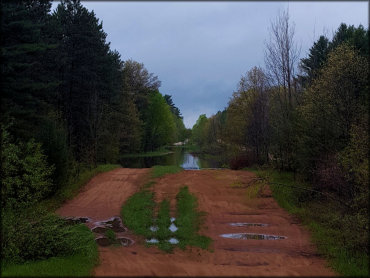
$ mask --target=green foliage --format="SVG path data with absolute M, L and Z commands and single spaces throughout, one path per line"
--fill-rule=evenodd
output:
M 201 114 L 192 129 L 192 141 L 199 146 L 202 147 L 204 146 L 206 142 L 205 137 L 206 132 L 205 131 L 205 126 L 208 120 L 205 114 Z
M 300 163 L 300 168 L 311 175 L 313 170 L 317 167 L 319 162 L 328 155 L 335 154 L 344 148 L 349 143 L 350 135 L 351 125 L 366 115 L 366 108 L 368 101 L 366 95 L 368 69 L 366 60 L 346 45 L 337 47 L 329 56 L 327 64 L 322 70 L 320 75 L 309 89 L 305 91 L 303 104 L 299 109 L 300 115 L 300 127 L 302 134 L 300 141 L 300 150 L 298 154 Z
M 365 57 L 369 55 L 369 47 L 368 43 L 369 37 L 369 31 L 364 29 L 362 25 L 359 25 L 357 28 L 352 25 L 348 26 L 346 24 L 342 23 L 336 31 L 331 42 L 325 36 L 321 36 L 314 44 L 310 49 L 308 57 L 301 59 L 300 67 L 304 71 L 305 75 L 299 77 L 304 87 L 308 87 L 312 84 L 313 80 L 317 78 L 320 74 L 320 70 L 324 67 L 328 59 L 329 53 L 334 51 L 337 47 L 343 44 L 347 44 L 352 48 L 359 51 L 360 54 Z
M 65 221 L 54 215 L 40 211 L 30 216 L 25 217 L 24 212 L 16 212 L 8 211 L 2 213 L 2 268 L 1 275 L 5 277 L 38 276 L 85 276 L 90 275 L 92 269 L 96 264 L 98 260 L 98 252 L 94 237 L 90 230 L 84 224 L 72 225 L 67 225 Z
M 311 189 L 310 185 L 294 178 L 293 172 L 281 172 L 269 170 L 264 170 L 248 169 L 254 172 L 260 177 L 266 178 L 273 183 L 278 183 L 281 185 L 271 184 L 270 187 L 273 193 L 273 197 L 277 200 L 278 204 L 289 212 L 299 217 L 304 224 L 309 228 L 312 233 L 312 238 L 320 253 L 328 259 L 332 267 L 341 274 L 347 276 L 366 276 L 369 274 L 368 269 L 368 231 L 363 225 L 363 219 L 358 219 L 348 208 L 333 200 L 314 198 L 305 189 Z
M 92 251 L 96 253 L 96 248 L 93 235 L 85 225 L 68 225 L 65 220 L 42 210 L 33 210 L 29 212 L 21 211 L 14 211 L 8 210 L 2 212 L 2 260 L 7 263 L 23 263 L 27 261 L 33 261 L 45 259 L 52 257 L 64 257 L 76 254 L 83 254 L 90 257 Z
M 190 193 L 187 186 L 183 186 L 180 190 L 176 196 L 177 203 L 176 206 L 176 216 L 175 225 L 179 228 L 175 233 L 179 241 L 179 247 L 184 248 L 188 245 L 193 246 L 197 246 L 204 249 L 208 248 L 212 241 L 209 237 L 202 236 L 198 234 L 198 232 L 203 221 L 204 214 L 197 211 L 197 199 L 194 195 Z
M 155 205 L 152 192 L 143 190 L 136 193 L 129 198 L 122 207 L 121 212 L 122 218 L 126 226 L 137 234 L 149 237 L 151 236 L 150 226 L 153 224 L 153 212 Z
M 172 114 L 169 107 L 166 102 L 163 96 L 157 91 L 152 91 L 149 96 L 149 102 L 148 107 L 146 111 L 145 130 L 146 130 L 145 137 L 145 150 L 153 151 L 159 147 L 174 142 L 176 133 L 176 125 Z
M 177 173 L 183 170 L 181 167 L 173 165 L 169 166 L 163 166 L 157 165 L 152 167 L 152 177 L 154 178 L 158 178 L 163 176 L 167 174 L 172 174 Z
M 2 186 L 1 190 L 2 196 L 2 208 L 25 207 L 40 201 L 50 193 L 53 187 L 51 177 L 55 167 L 48 166 L 46 158 L 41 149 L 41 145 L 32 140 L 25 144 L 23 143 L 18 144 L 12 143 L 9 135 L 7 131 L 3 129 L 2 143 L 2 155 L 1 159 L 2 169 Z

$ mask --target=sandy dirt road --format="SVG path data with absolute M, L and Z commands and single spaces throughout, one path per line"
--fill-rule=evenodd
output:
M 137 238 L 129 232 L 127 236 L 135 240 L 135 244 L 128 247 L 99 247 L 100 264 L 94 270 L 95 276 L 332 276 L 337 275 L 326 266 L 326 262 L 317 255 L 315 248 L 310 242 L 308 232 L 303 229 L 299 222 L 278 206 L 268 189 L 264 191 L 261 197 L 251 200 L 246 197 L 245 188 L 232 187 L 231 184 L 246 184 L 254 178 L 254 174 L 244 171 L 220 170 L 202 170 L 200 171 L 185 171 L 159 178 L 154 186 L 157 201 L 167 198 L 171 200 L 172 216 L 175 216 L 175 197 L 180 187 L 187 185 L 190 191 L 198 197 L 199 209 L 207 213 L 206 221 L 200 233 L 211 237 L 214 241 L 212 246 L 213 252 L 193 248 L 183 251 L 176 248 L 172 254 L 165 253 L 155 247 L 148 248 L 144 246 L 143 239 Z M 56 212 L 63 216 L 85 216 L 98 220 L 105 219 L 119 214 L 121 204 L 138 189 L 147 176 L 148 170 L 144 169 L 117 169 L 110 172 L 99 175 L 91 180 L 80 194 L 73 200 L 66 204 Z M 244 232 L 286 236 L 286 239 L 276 240 L 247 240 L 222 238 L 219 234 L 230 233 L 242 233 Z M 228 224 L 235 222 L 264 223 L 269 226 L 241 227 L 235 227 Z

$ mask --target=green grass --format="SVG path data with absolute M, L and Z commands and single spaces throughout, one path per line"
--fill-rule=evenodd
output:
M 149 228 L 153 223 L 153 214 L 155 206 L 155 202 L 153 198 L 154 194 L 149 191 L 143 190 L 136 193 L 129 198 L 122 207 L 121 214 L 124 224 L 135 233 L 147 237 L 151 237 L 152 233 Z
M 35 261 L 29 261 L 23 264 L 2 263 L 2 267 L 1 276 L 6 277 L 19 277 L 32 276 L 36 277 L 43 276 L 66 276 L 70 277 L 75 276 L 88 276 L 92 274 L 92 270 L 98 261 L 98 253 L 97 246 L 94 239 L 94 236 L 90 230 L 84 225 L 80 224 L 73 227 L 73 236 L 77 237 L 77 245 L 80 244 L 76 248 L 75 254 L 61 257 L 51 257 L 47 259 Z
M 107 230 L 104 234 L 107 239 L 108 237 L 108 239 L 112 245 L 113 244 L 116 243 L 117 239 L 116 238 L 115 232 L 111 229 L 107 229 Z
M 158 239 L 159 241 L 158 247 L 162 250 L 167 252 L 171 252 L 173 249 L 173 245 L 166 241 L 170 238 L 172 233 L 169 229 L 169 228 L 171 224 L 170 215 L 170 204 L 168 200 L 163 200 L 159 205 L 158 216 L 157 214 L 156 224 L 158 228 L 158 230 L 154 233 L 154 237 Z
M 93 268 L 96 264 L 98 260 L 98 253 L 96 244 L 92 232 L 84 225 L 78 225 L 68 232 L 68 237 L 77 238 L 77 242 L 82 245 L 77 248 L 81 251 L 74 251 L 72 255 L 67 255 L 52 257 L 45 259 L 34 261 L 26 261 L 25 263 L 3 262 L 1 276 L 11 276 L 15 277 L 26 276 L 86 276 L 90 275 Z M 56 209 L 65 201 L 72 198 L 77 195 L 81 187 L 87 183 L 91 178 L 100 173 L 106 172 L 121 167 L 120 165 L 106 164 L 93 169 L 81 172 L 79 176 L 70 182 L 65 186 L 54 196 L 41 202 L 35 206 L 27 209 L 30 213 L 24 211 L 22 215 L 42 212 L 47 213 Z M 46 224 L 45 229 L 51 230 L 55 228 Z M 40 239 L 37 240 L 43 240 L 41 235 L 37 232 L 35 232 Z M 21 221 L 31 221 L 23 216 Z M 75 249 L 70 245 L 71 250 Z M 19 232 L 20 227 L 16 228 Z M 33 228 L 30 226 L 31 232 Z
M 175 233 L 176 236 L 179 240 L 179 247 L 183 249 L 188 245 L 193 246 L 197 246 L 203 249 L 207 249 L 210 245 L 212 241 L 209 237 L 199 235 L 198 232 L 203 221 L 204 214 L 197 210 L 197 199 L 194 195 L 190 193 L 187 186 L 183 186 L 180 190 L 176 197 L 177 202 L 176 209 L 177 214 L 176 215 L 175 225 L 179 228 Z
M 369 258 L 368 253 L 353 251 L 355 244 L 359 245 L 359 235 L 356 236 L 355 219 L 350 215 L 346 216 L 346 210 L 340 207 L 337 201 L 326 199 L 321 199 L 316 193 L 310 193 L 302 188 L 311 189 L 310 185 L 304 182 L 294 179 L 293 173 L 287 172 L 281 172 L 269 169 L 265 170 L 254 168 L 247 169 L 257 174 L 257 176 L 262 177 L 273 183 L 285 184 L 286 186 L 270 184 L 273 196 L 281 207 L 285 209 L 290 213 L 300 218 L 303 223 L 310 231 L 312 235 L 312 240 L 317 247 L 319 253 L 328 260 L 330 266 L 341 275 L 346 276 L 369 276 Z M 362 244 L 367 245 L 366 239 Z
M 163 200 L 160 204 L 158 213 L 156 221 L 156 225 L 158 226 L 158 230 L 156 231 L 155 236 L 159 241 L 169 239 L 171 235 L 171 230 L 170 232 L 169 228 L 171 224 L 170 215 L 170 204 L 168 200 Z
M 183 170 L 181 167 L 172 165 L 173 166 L 161 166 L 157 165 L 152 167 L 152 177 L 155 178 L 161 177 L 167 174 L 172 174 L 177 173 Z

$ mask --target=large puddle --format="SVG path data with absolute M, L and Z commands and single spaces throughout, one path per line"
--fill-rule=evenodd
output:
M 222 234 L 219 236 L 226 238 L 236 239 L 251 240 L 278 240 L 284 239 L 288 238 L 285 236 L 271 235 L 263 234 L 245 233 L 231 233 L 229 234 Z
M 253 223 L 241 222 L 237 222 L 235 223 L 229 223 L 230 226 L 243 227 L 259 226 L 260 227 L 268 226 L 268 224 L 260 223 Z

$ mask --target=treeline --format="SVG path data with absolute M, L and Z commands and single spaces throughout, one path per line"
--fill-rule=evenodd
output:
M 116 163 L 122 154 L 152 151 L 165 145 L 185 139 L 186 131 L 180 111 L 174 104 L 170 95 L 162 95 L 159 91 L 161 82 L 140 63 L 132 60 L 122 61 L 118 52 L 111 49 L 101 23 L 94 13 L 83 7 L 79 0 L 63 0 L 52 13 L 50 0 L 25 0 L 23 1 L 6 1 L 1 4 L 2 32 L 1 40 L 2 80 L 1 111 L 1 153 L 2 207 L 15 207 L 36 202 L 55 193 L 84 169 L 94 167 L 99 163 Z
M 256 164 L 269 165 L 281 170 L 292 171 L 311 184 L 314 191 L 329 192 L 348 205 L 346 212 L 358 237 L 351 247 L 368 252 L 366 236 L 369 230 L 368 214 L 369 178 L 369 138 L 368 133 L 369 85 L 368 80 L 369 32 L 361 26 L 357 27 L 341 24 L 334 34 L 332 40 L 322 35 L 310 48 L 308 57 L 299 60 L 297 48 L 294 42 L 294 30 L 290 24 L 288 14 L 283 12 L 272 25 L 270 41 L 266 43 L 265 58 L 266 68 L 254 67 L 243 75 L 225 110 L 208 118 L 202 114 L 192 129 L 192 139 L 205 153 L 228 153 L 231 167 L 237 169 Z M 307 193 L 305 198 L 312 198 L 312 193 Z

